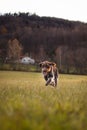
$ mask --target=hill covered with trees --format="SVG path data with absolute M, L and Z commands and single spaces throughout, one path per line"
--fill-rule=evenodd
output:
M 23 55 L 27 54 L 33 58 L 38 62 L 42 61 L 43 60 L 48 60 L 56 62 L 58 66 L 60 71 L 67 73 L 73 72 L 87 74 L 87 24 L 79 21 L 72 21 L 51 17 L 41 17 L 35 14 L 25 13 L 21 13 L 17 14 L 16 13 L 12 14 L 5 14 L 0 16 L 0 58 L 4 60 L 6 59 L 6 57 L 12 58 L 16 59 L 21 57 Z M 12 48 L 15 53 L 17 50 L 16 56 L 13 57 L 13 53 L 9 53 L 12 51 Z M 15 45 L 13 49 L 12 47 L 12 43 Z

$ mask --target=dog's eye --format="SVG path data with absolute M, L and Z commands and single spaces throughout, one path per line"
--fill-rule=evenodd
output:
M 46 65 L 47 68 L 49 68 L 49 65 Z
M 44 67 L 44 65 L 41 66 Z

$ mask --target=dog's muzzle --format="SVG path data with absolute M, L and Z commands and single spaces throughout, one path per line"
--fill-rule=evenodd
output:
M 46 76 L 47 75 L 47 71 L 46 70 L 42 70 L 43 75 Z
M 44 76 L 48 75 L 48 73 L 49 73 L 51 69 L 49 68 L 42 68 L 42 72 Z

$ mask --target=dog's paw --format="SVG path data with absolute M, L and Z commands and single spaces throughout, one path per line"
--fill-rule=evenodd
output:
M 50 84 L 51 86 L 55 86 L 55 83 L 54 82 L 50 82 Z

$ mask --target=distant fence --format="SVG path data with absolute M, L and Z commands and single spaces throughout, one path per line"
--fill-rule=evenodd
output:
M 35 65 L 30 64 L 26 64 L 14 63 L 1 63 L 0 66 L 0 70 L 4 70 L 17 71 L 27 71 L 36 72 L 40 72 L 40 68 L 38 64 L 33 64 Z
M 33 72 L 41 72 L 41 68 L 40 68 L 38 63 L 36 64 L 28 64 L 14 63 L 0 63 L 0 70 L 4 70 L 13 71 L 20 71 Z M 81 71 L 79 70 L 81 69 L 74 68 L 70 68 L 68 71 L 67 69 L 63 67 L 62 69 L 58 68 L 59 72 L 59 73 L 68 74 L 78 74 L 87 75 L 87 70 Z

